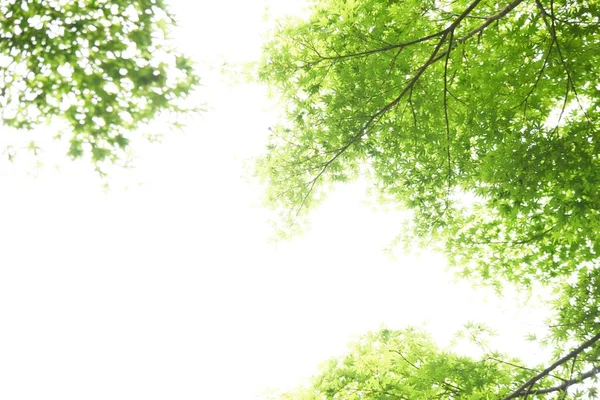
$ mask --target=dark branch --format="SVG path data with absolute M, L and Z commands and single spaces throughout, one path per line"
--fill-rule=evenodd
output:
M 368 50 L 360 52 L 331 56 L 326 56 L 319 54 L 313 46 L 312 50 L 316 53 L 319 59 L 311 64 L 315 64 L 327 60 L 333 60 L 337 61 L 351 58 L 362 57 L 368 56 L 373 54 L 382 53 L 392 50 L 401 50 L 412 45 L 422 43 L 443 35 L 447 30 L 443 30 L 438 32 L 413 40 L 405 42 L 393 44 L 375 49 Z
M 526 382 L 520 387 L 502 400 L 510 400 L 525 396 L 529 394 L 538 394 L 549 393 L 555 391 L 562 390 L 600 373 L 600 368 L 595 366 L 592 370 L 585 373 L 577 379 L 568 380 L 557 386 L 541 389 L 532 389 L 535 384 L 545 377 L 550 375 L 551 372 L 571 359 L 576 357 L 586 349 L 592 346 L 600 340 L 600 333 L 599 333 L 554 363 Z
M 590 370 L 582 374 L 579 378 L 566 380 L 562 384 L 542 389 L 532 390 L 528 394 L 534 395 L 538 395 L 551 393 L 561 391 L 565 391 L 570 387 L 574 385 L 579 384 L 584 381 L 597 375 L 600 373 L 600 367 L 595 367 Z M 525 394 L 521 394 L 522 397 Z

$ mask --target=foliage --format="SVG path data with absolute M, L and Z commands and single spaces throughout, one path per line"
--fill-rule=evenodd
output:
M 465 274 L 476 273 L 484 279 L 497 276 L 527 285 L 532 279 L 548 281 L 575 272 L 584 261 L 596 259 L 600 247 L 599 228 L 591 221 L 600 221 L 598 142 L 595 134 L 599 125 L 600 97 L 595 78 L 600 72 L 600 35 L 597 24 L 600 11 L 595 3 L 515 1 L 503 4 L 494 1 L 454 2 L 388 1 L 373 0 L 356 2 L 334 1 L 316 3 L 310 20 L 284 24 L 266 47 L 259 78 L 275 87 L 288 104 L 289 126 L 280 126 L 271 137 L 270 151 L 258 168 L 269 182 L 271 203 L 288 211 L 287 223 L 291 223 L 297 213 L 303 214 L 332 182 L 348 180 L 366 165 L 381 195 L 415 211 L 416 233 L 423 238 L 442 239 L 453 262 L 465 265 Z M 474 206 L 465 208 L 463 199 L 475 198 Z M 475 270 L 460 261 L 466 259 L 479 267 Z
M 469 358 L 460 356 L 438 349 L 425 333 L 411 330 L 393 331 L 384 329 L 377 333 L 369 334 L 351 346 L 347 355 L 339 359 L 333 359 L 324 365 L 321 375 L 315 379 L 311 388 L 304 393 L 313 393 L 313 398 L 320 398 L 317 393 L 327 398 L 358 399 L 398 398 L 415 399 L 444 399 L 457 396 L 468 396 L 481 399 L 483 395 L 495 393 L 500 383 L 509 384 L 515 379 L 515 374 L 508 365 L 492 362 L 488 365 Z
M 506 280 L 526 289 L 538 284 L 554 286 L 556 316 L 548 342 L 555 346 L 557 357 L 576 341 L 585 344 L 600 331 L 599 253 L 600 247 L 600 144 L 597 133 L 600 127 L 600 5 L 590 1 L 542 0 L 424 0 L 332 0 L 314 2 L 308 19 L 287 20 L 278 27 L 264 49 L 264 57 L 258 69 L 258 79 L 269 84 L 287 105 L 287 118 L 272 133 L 267 154 L 258 163 L 258 173 L 268 184 L 267 201 L 281 213 L 281 233 L 291 234 L 332 185 L 367 174 L 381 198 L 413 211 L 414 217 L 405 238 L 413 236 L 422 244 L 440 246 L 453 266 L 466 278 L 500 287 Z M 572 376 L 587 377 L 584 366 L 591 367 L 591 376 L 598 373 L 594 365 L 599 348 L 594 342 L 571 360 Z
M 153 119 L 162 111 L 182 112 L 187 110 L 180 101 L 189 94 L 198 81 L 193 71 L 190 59 L 177 53 L 169 44 L 169 32 L 174 20 L 162 0 L 81 0 L 73 1 L 61 0 L 21 1 L 0 0 L 0 101 L 3 124 L 20 129 L 31 129 L 40 124 L 49 122 L 55 117 L 61 117 L 67 121 L 70 131 L 70 156 L 77 159 L 87 153 L 94 162 L 119 159 L 119 150 L 127 148 L 130 132 Z
M 518 359 L 507 359 L 496 352 L 487 352 L 478 359 L 458 355 L 449 350 L 439 349 L 425 332 L 409 329 L 396 331 L 382 328 L 379 332 L 367 334 L 349 347 L 348 354 L 339 358 L 333 358 L 323 365 L 320 373 L 309 386 L 285 395 L 286 398 L 311 400 L 324 399 L 378 399 L 421 399 L 425 400 L 438 399 L 509 399 L 533 397 L 540 398 L 554 398 L 558 392 L 562 399 L 581 398 L 581 392 L 569 398 L 563 390 L 574 384 L 573 373 L 567 368 L 563 375 L 561 371 L 524 368 Z M 532 382 L 542 387 L 533 389 Z

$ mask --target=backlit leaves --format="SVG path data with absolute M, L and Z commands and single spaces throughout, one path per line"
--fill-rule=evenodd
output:
M 528 286 L 532 280 L 552 281 L 557 277 L 572 274 L 582 262 L 598 257 L 600 198 L 595 189 L 600 181 L 597 138 L 599 103 L 597 84 L 600 42 L 596 6 L 566 2 L 522 1 L 502 2 L 480 1 L 426 2 L 316 2 L 309 20 L 284 23 L 266 46 L 258 77 L 275 88 L 287 103 L 288 123 L 274 131 L 268 155 L 259 163 L 259 172 L 269 183 L 269 201 L 282 212 L 284 230 L 302 216 L 334 181 L 350 179 L 360 171 L 368 171 L 380 195 L 414 211 L 416 234 L 443 244 L 451 260 L 470 260 L 483 280 L 507 279 Z M 463 198 L 472 198 L 473 207 L 462 207 Z
M 558 363 L 553 371 L 561 370 L 563 382 L 553 382 L 543 373 L 549 392 L 540 392 L 538 380 L 509 398 L 531 395 L 546 398 L 598 373 L 596 335 L 600 329 L 598 279 L 600 244 L 600 85 L 600 6 L 594 2 L 557 0 L 355 1 L 314 1 L 309 18 L 282 22 L 265 47 L 257 78 L 269 84 L 286 105 L 286 120 L 272 131 L 268 154 L 258 162 L 258 173 L 268 184 L 267 201 L 281 213 L 280 228 L 288 234 L 335 183 L 367 174 L 380 197 L 412 212 L 413 216 L 407 236 L 443 250 L 459 273 L 473 281 L 501 287 L 507 280 L 525 289 L 541 284 L 555 288 L 555 312 L 547 342 L 555 347 L 557 357 L 574 344 L 594 339 L 591 345 Z M 326 398 L 418 398 L 422 386 L 409 380 L 401 380 L 404 392 L 387 395 L 388 386 L 378 383 L 382 373 L 331 366 L 323 376 L 337 376 L 314 386 Z M 385 371 L 395 369 L 388 361 L 377 359 Z M 433 389 L 422 398 L 441 396 Z
M 178 99 L 186 97 L 198 82 L 188 58 L 175 52 L 168 40 L 169 30 L 174 20 L 161 0 L 121 1 L 117 0 L 71 1 L 50 0 L 32 1 L 0 1 L 0 103 L 3 123 L 16 128 L 30 129 L 55 117 L 63 117 L 68 123 L 72 137 L 69 155 L 77 159 L 88 151 L 94 161 L 117 160 L 119 149 L 127 148 L 130 132 L 153 119 L 163 111 L 182 112 L 187 110 Z
M 554 388 L 565 380 L 555 374 L 551 375 L 537 374 L 540 370 L 523 367 L 520 361 L 495 352 L 484 353 L 478 358 L 462 356 L 455 353 L 450 349 L 439 349 L 425 332 L 412 329 L 398 330 L 383 329 L 366 335 L 350 346 L 347 354 L 343 357 L 331 359 L 322 366 L 320 374 L 313 378 L 312 384 L 289 394 L 284 398 L 297 399 L 417 399 L 429 400 L 436 399 L 503 399 L 527 397 L 539 399 L 552 398 L 558 390 Z M 530 380 L 537 376 L 538 387 L 518 390 Z

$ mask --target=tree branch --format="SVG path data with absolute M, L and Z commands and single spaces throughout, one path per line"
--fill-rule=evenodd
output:
M 566 380 L 562 384 L 542 389 L 532 390 L 528 393 L 531 395 L 538 395 L 561 391 L 565 391 L 572 386 L 580 383 L 599 374 L 600 372 L 600 367 L 593 367 L 592 369 L 582 374 L 579 378 Z M 517 397 L 525 396 L 524 393 Z
M 568 380 L 559 385 L 553 387 L 541 389 L 532 389 L 535 384 L 542 379 L 550 374 L 551 372 L 571 359 L 576 357 L 586 349 L 592 346 L 600 340 L 600 333 L 599 333 L 554 363 L 526 382 L 520 387 L 512 393 L 504 398 L 503 400 L 510 400 L 525 396 L 529 394 L 543 394 L 565 389 L 570 386 L 571 386 L 600 373 L 600 367 L 595 367 L 591 370 L 583 374 L 577 379 Z

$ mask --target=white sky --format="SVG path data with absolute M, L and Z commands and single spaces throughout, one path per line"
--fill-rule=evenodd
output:
M 524 358 L 521 334 L 535 329 L 542 317 L 530 309 L 516 310 L 515 303 L 471 290 L 467 284 L 451 284 L 441 258 L 434 255 L 390 258 L 382 251 L 398 232 L 399 214 L 373 209 L 357 184 L 342 187 L 313 216 L 311 230 L 301 237 L 276 245 L 268 241 L 270 234 L 266 211 L 257 206 L 258 187 L 243 170 L 249 158 L 262 151 L 267 130 L 276 121 L 261 88 L 254 85 L 228 86 L 218 72 L 222 61 L 245 61 L 259 55 L 265 0 L 239 0 L 224 2 L 170 0 L 182 26 L 177 35 L 181 48 L 203 61 L 201 98 L 209 104 L 209 111 L 189 123 L 184 133 L 169 134 L 161 145 L 138 144 L 135 170 L 115 171 L 113 190 L 106 194 L 84 163 L 66 163 L 58 173 L 49 164 L 33 177 L 28 163 L 0 164 L 0 249 L 0 399 L 12 399 L 253 399 L 268 387 L 290 389 L 312 374 L 320 362 L 343 351 L 350 338 L 385 324 L 393 329 L 429 320 L 428 328 L 442 343 L 468 320 L 487 322 L 501 334 L 498 345 Z M 272 1 L 279 12 L 293 3 Z

